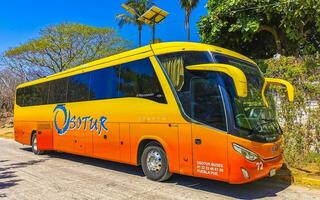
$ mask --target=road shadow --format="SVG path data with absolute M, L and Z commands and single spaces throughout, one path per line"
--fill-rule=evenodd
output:
M 241 199 L 255 199 L 269 197 L 277 197 L 277 193 L 280 192 L 290 186 L 292 181 L 291 171 L 285 165 L 278 173 L 276 177 L 269 178 L 265 178 L 251 183 L 239 185 L 233 185 L 226 183 L 218 181 L 204 179 L 180 175 L 175 174 L 167 183 L 180 185 L 192 189 L 205 191 L 222 195 L 229 197 Z M 44 161 L 51 158 L 65 159 L 68 160 L 87 165 L 91 165 L 97 167 L 138 176 L 143 177 L 144 175 L 140 167 L 93 158 L 58 152 L 52 152 L 47 155 L 48 156 Z M 41 160 L 36 161 L 31 161 L 28 163 L 20 163 L 12 164 L 11 167 L 18 167 L 30 164 L 35 164 L 38 162 L 44 162 Z M 30 148 L 21 148 L 22 150 L 32 152 Z M 10 173 L 6 175 L 10 176 Z
M 1 173 L 6 171 L 9 170 L 15 169 L 22 168 L 33 165 L 43 162 L 44 162 L 49 159 L 39 159 L 35 160 L 31 160 L 23 162 L 19 162 L 7 164 L 4 164 L 1 168 L 0 166 L 0 171 Z
M 270 197 L 277 197 L 277 193 L 283 191 L 292 184 L 289 183 L 282 183 L 265 178 L 251 183 L 244 184 L 238 185 L 234 185 L 227 183 L 218 181 L 210 180 L 199 178 L 180 175 L 174 175 L 168 182 L 172 183 L 193 189 L 200 190 L 239 199 L 256 199 Z
M 0 184 L 0 191 L 1 189 L 5 189 L 11 187 L 12 187 L 18 184 L 18 182 L 23 181 L 20 179 L 13 179 L 15 180 L 1 181 Z M 6 197 L 6 194 L 4 193 L 0 195 L 5 195 Z
M 1 172 L 0 173 L 0 180 L 3 179 L 7 179 L 16 177 L 18 176 L 16 176 L 14 171 L 3 171 Z
M 32 160 L 20 162 L 12 162 L 9 160 L 0 160 L 1 165 L 0 170 L 0 190 L 3 189 L 9 188 L 15 186 L 21 181 L 24 181 L 18 177 L 17 173 L 19 169 L 30 166 L 35 165 L 39 163 L 45 162 L 48 159 L 38 159 L 36 160 Z M 7 197 L 6 193 L 0 193 L 0 198 Z
M 32 152 L 32 148 L 30 147 L 24 147 L 20 148 L 20 150 L 27 151 L 28 152 Z
M 282 168 L 278 171 L 276 176 L 272 177 L 268 177 L 249 183 L 239 185 L 235 185 L 223 182 L 193 177 L 186 176 L 182 175 L 174 175 L 171 180 L 167 181 L 169 182 L 184 186 L 190 188 L 204 191 L 218 194 L 234 198 L 241 199 L 256 199 L 270 197 L 277 197 L 277 193 L 281 192 L 291 185 L 293 182 L 292 174 L 285 164 L 284 164 Z
M 265 178 L 251 183 L 239 185 L 233 185 L 223 182 L 192 177 L 180 175 L 175 174 L 167 183 L 180 185 L 191 189 L 200 190 L 212 193 L 223 195 L 229 197 L 241 199 L 255 199 L 269 197 L 277 197 L 277 193 L 282 191 L 291 185 L 291 179 L 284 181 L 276 177 L 270 178 Z M 91 165 L 97 167 L 138 176 L 143 177 L 144 175 L 140 167 L 133 166 L 109 161 L 81 156 L 64 153 L 57 152 L 53 152 L 47 155 L 49 157 L 69 160 L 87 165 Z M 280 171 L 285 171 L 285 177 L 291 177 L 291 173 L 287 171 L 289 169 L 285 167 Z M 23 149 L 26 151 L 30 151 L 30 149 Z
M 133 166 L 131 165 L 114 162 L 100 159 L 76 155 L 66 153 L 58 152 L 52 152 L 48 154 L 48 156 L 54 158 L 65 159 L 76 162 L 84 164 L 102 168 L 114 171 L 121 172 L 125 173 L 142 177 L 144 176 L 143 172 L 141 168 L 142 167 Z

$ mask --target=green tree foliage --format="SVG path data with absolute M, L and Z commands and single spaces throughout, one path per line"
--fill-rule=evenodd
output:
M 27 74 L 31 71 L 38 74 L 38 76 L 63 71 L 69 68 L 110 55 L 126 50 L 128 47 L 128 42 L 119 37 L 113 29 L 109 28 L 100 28 L 79 24 L 68 24 L 67 23 L 54 26 L 50 26 L 40 31 L 40 36 L 15 48 L 12 48 L 5 52 L 5 54 L 2 60 L 2 64 L 14 70 L 19 74 Z
M 185 11 L 185 18 L 184 22 L 186 31 L 187 31 L 187 37 L 189 42 L 190 40 L 190 18 L 192 10 L 198 5 L 199 1 L 200 0 L 180 0 L 181 9 L 182 7 Z
M 276 53 L 287 55 L 293 55 L 312 54 L 320 49 L 320 1 L 316 0 L 255 0 L 251 1 L 243 0 L 209 0 L 207 5 L 208 11 L 208 15 L 202 17 L 198 25 L 202 41 L 208 43 L 221 45 L 228 48 L 234 49 L 255 58 L 269 58 Z
M 143 45 L 142 44 L 142 28 L 145 22 L 138 20 L 140 16 L 144 14 L 147 10 L 149 10 L 152 6 L 153 5 L 152 0 L 128 0 L 124 3 L 128 6 L 133 9 L 134 13 L 135 14 L 131 13 L 133 14 L 127 12 L 116 15 L 116 19 L 118 22 L 119 27 L 121 28 L 125 25 L 127 25 L 131 24 L 137 26 L 139 34 L 139 46 Z
M 264 61 L 267 66 L 266 77 L 275 77 L 284 79 L 289 81 L 295 86 L 295 98 L 294 103 L 288 103 L 285 89 L 279 91 L 279 97 L 282 103 L 278 105 L 279 107 L 278 112 L 284 132 L 284 139 L 283 143 L 285 147 L 285 157 L 288 163 L 294 166 L 299 166 L 299 164 L 308 162 L 316 162 L 320 165 L 320 126 L 319 122 L 320 116 L 320 56 L 307 56 L 298 58 L 281 56 L 280 59 L 271 59 Z M 312 154 L 317 155 L 314 153 L 318 153 L 317 160 L 312 160 Z

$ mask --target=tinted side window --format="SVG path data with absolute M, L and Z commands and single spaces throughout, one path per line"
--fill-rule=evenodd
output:
M 43 83 L 19 89 L 18 88 L 16 97 L 17 99 L 17 104 L 21 106 L 27 106 L 42 105 L 47 104 L 48 96 L 48 83 Z
M 47 103 L 51 104 L 60 103 L 65 103 L 66 101 L 67 87 L 68 79 L 66 78 L 64 78 L 62 79 L 55 80 L 50 82 L 50 83 L 49 102 Z
M 109 67 L 103 69 L 91 72 L 90 85 L 90 100 L 98 100 L 112 98 L 116 98 L 118 93 L 118 87 L 119 71 L 119 67 Z
M 156 75 L 152 65 L 149 59 L 139 60 L 121 65 L 120 76 L 119 97 L 136 97 L 145 98 L 161 103 L 166 103 L 166 100 L 158 79 Z
M 24 88 L 19 88 L 18 90 L 17 88 L 16 97 L 16 104 L 20 106 L 23 106 L 24 94 Z
M 48 97 L 48 93 L 49 85 L 48 83 L 42 83 L 40 84 L 36 84 L 38 85 L 31 86 L 32 98 L 32 100 L 31 105 L 42 105 L 47 104 Z
M 196 120 L 203 123 L 207 124 L 218 129 L 226 131 L 226 124 L 224 108 L 223 101 L 218 85 L 214 77 L 206 78 L 199 77 L 197 78 L 192 78 L 190 83 L 191 87 L 191 117 Z
M 83 73 L 85 74 L 74 75 L 76 76 L 69 77 L 68 89 L 68 93 L 67 102 L 72 102 L 87 101 L 89 98 L 89 86 L 90 74 L 88 73 Z
M 33 89 L 30 87 L 25 87 L 24 90 L 24 94 L 23 98 L 24 96 L 23 105 L 26 106 L 31 106 L 33 101 Z
M 182 91 L 189 90 L 190 85 L 189 85 L 192 75 L 189 70 L 186 70 L 185 67 L 190 65 L 194 65 L 208 63 L 213 63 L 214 61 L 211 55 L 212 54 L 208 52 L 189 51 L 185 52 L 179 52 L 160 55 L 158 57 L 162 65 L 166 71 L 173 85 L 178 92 Z

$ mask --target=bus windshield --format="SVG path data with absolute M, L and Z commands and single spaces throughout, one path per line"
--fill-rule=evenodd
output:
M 217 54 L 215 55 L 213 54 L 216 62 L 220 63 L 229 64 L 233 66 L 237 67 L 243 71 L 246 76 L 247 80 L 248 93 L 247 97 L 240 97 L 236 96 L 234 87 L 230 87 L 226 87 L 230 97 L 234 113 L 235 122 L 237 127 L 243 130 L 240 134 L 244 137 L 251 138 L 258 141 L 267 142 L 276 141 L 282 133 L 281 129 L 276 119 L 275 107 L 272 101 L 272 98 L 267 99 L 272 103 L 270 107 L 266 106 L 262 99 L 262 88 L 264 83 L 264 79 L 262 74 L 258 67 L 252 64 L 236 59 L 222 55 Z M 224 80 L 226 86 L 229 86 L 233 84 L 231 78 L 226 77 Z
M 166 71 L 178 95 L 181 104 L 185 113 L 192 119 L 221 130 L 221 125 L 222 121 L 214 124 L 209 122 L 217 121 L 217 116 L 224 117 L 227 113 L 221 113 L 221 105 L 218 101 L 220 98 L 216 91 L 213 99 L 206 90 L 212 90 L 215 86 L 211 84 L 217 84 L 221 87 L 224 87 L 228 94 L 233 113 L 234 124 L 237 131 L 237 135 L 252 140 L 262 142 L 272 142 L 278 140 L 282 132 L 276 119 L 275 108 L 274 106 L 267 107 L 263 102 L 261 93 L 264 82 L 263 75 L 257 66 L 248 62 L 225 55 L 211 52 L 189 51 L 191 52 L 180 52 L 167 54 L 158 56 L 159 60 Z M 234 85 L 231 78 L 224 74 L 220 74 L 216 76 L 212 75 L 219 73 L 205 71 L 199 72 L 187 70 L 185 66 L 208 63 L 219 63 L 228 64 L 239 68 L 245 73 L 247 80 L 248 93 L 247 97 L 237 97 Z M 199 105 L 200 100 L 203 105 L 203 109 L 198 109 L 194 105 Z M 216 102 L 204 102 L 206 98 L 209 101 L 215 100 Z M 195 84 L 196 83 L 198 90 L 193 89 Z M 202 110 L 201 116 L 197 111 Z M 202 86 L 199 81 L 195 82 L 195 80 L 201 80 Z M 207 94 L 199 97 L 200 94 Z M 212 86 L 208 86 L 209 82 Z

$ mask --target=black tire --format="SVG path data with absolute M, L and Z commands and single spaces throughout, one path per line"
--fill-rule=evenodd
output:
M 36 155 L 40 155 L 44 154 L 44 151 L 40 151 L 37 147 L 36 134 L 33 134 L 32 137 L 32 141 L 31 139 L 32 143 L 31 146 L 32 144 L 32 152 Z
M 165 152 L 162 147 L 158 145 L 155 143 L 151 143 L 151 144 L 146 146 L 141 157 L 141 162 L 143 171 L 147 178 L 154 181 L 158 181 L 160 182 L 168 180 L 172 175 L 173 174 L 169 172 L 169 167 L 167 157 Z M 149 162 L 149 167 L 148 165 Z

